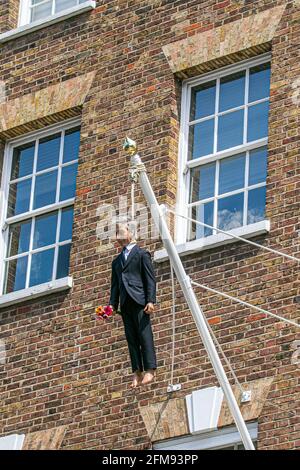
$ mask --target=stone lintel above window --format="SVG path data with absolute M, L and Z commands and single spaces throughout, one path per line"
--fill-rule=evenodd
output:
M 196 34 L 188 38 L 167 44 L 163 47 L 163 51 L 173 72 L 182 79 L 213 70 L 269 51 L 271 47 L 271 42 L 275 34 L 285 8 L 285 4 L 247 17 L 201 33 Z
M 164 401 L 143 406 L 138 406 L 149 436 L 152 442 L 159 441 L 185 435 L 190 435 L 185 396 L 179 398 L 167 399 Z M 268 397 L 274 378 L 270 377 L 252 381 L 247 384 L 247 390 L 251 392 L 251 401 L 245 404 L 241 404 L 240 388 L 233 385 L 233 392 L 240 406 L 242 415 L 245 421 L 250 421 L 257 420 L 262 414 L 264 405 Z M 225 426 L 232 425 L 234 421 L 230 412 L 225 398 L 223 398 L 221 409 L 217 425 L 218 429 L 222 428 Z
M 0 125 L 0 138 L 5 139 L 10 139 L 61 121 L 80 115 L 83 104 L 89 91 L 95 76 L 95 72 L 90 72 L 73 78 L 19 97 L 11 100 L 5 101 L 0 104 L 0 114 L 2 118 Z

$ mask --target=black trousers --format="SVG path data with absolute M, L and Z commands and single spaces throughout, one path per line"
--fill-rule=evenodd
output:
M 144 306 L 136 303 L 132 298 L 127 295 L 127 297 L 124 303 L 121 307 L 121 313 L 123 320 L 125 333 L 127 341 L 131 361 L 132 371 L 140 370 L 140 371 L 157 368 L 156 356 L 155 352 L 152 328 L 151 325 L 150 314 L 144 312 Z

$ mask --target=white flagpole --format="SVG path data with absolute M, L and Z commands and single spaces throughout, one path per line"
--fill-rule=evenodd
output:
M 255 450 L 254 446 L 236 400 L 218 354 L 208 329 L 189 277 L 185 271 L 166 223 L 162 209 L 159 205 L 147 175 L 145 167 L 136 151 L 136 143 L 127 137 L 124 144 L 124 148 L 131 156 L 131 177 L 139 181 L 144 196 L 149 206 L 154 221 L 159 231 L 164 245 L 175 271 L 179 283 L 194 319 L 205 348 L 211 361 L 214 370 L 224 394 L 243 443 L 246 450 Z

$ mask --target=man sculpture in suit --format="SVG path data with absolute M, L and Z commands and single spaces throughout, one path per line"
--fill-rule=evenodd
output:
M 120 301 L 120 308 L 131 361 L 133 376 L 132 388 L 136 388 L 139 384 L 148 384 L 154 379 L 154 372 L 157 367 L 152 328 L 151 326 L 150 315 L 154 310 L 154 305 L 156 302 L 156 281 L 150 253 L 139 247 L 134 238 L 134 230 L 130 227 L 130 223 L 118 224 L 117 237 L 118 244 L 123 247 L 122 252 L 112 261 L 111 282 L 111 290 L 109 304 L 116 312 Z

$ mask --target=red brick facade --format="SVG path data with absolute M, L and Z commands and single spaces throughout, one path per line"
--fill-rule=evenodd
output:
M 104 325 L 94 321 L 94 307 L 108 299 L 110 283 L 110 263 L 118 250 L 96 238 L 97 208 L 102 203 L 118 204 L 119 195 L 128 195 L 128 160 L 121 147 L 126 133 L 138 141 L 139 150 L 160 203 L 174 205 L 176 199 L 181 80 L 171 69 L 162 47 L 174 42 L 242 19 L 280 5 L 285 8 L 269 47 L 272 51 L 272 66 L 267 191 L 267 216 L 272 223 L 268 235 L 258 236 L 255 241 L 299 257 L 300 140 L 297 83 L 299 72 L 300 4 L 296 1 L 253 0 L 137 1 L 97 1 L 96 9 L 1 44 L 0 53 L 0 79 L 4 85 L 3 102 L 15 100 L 61 82 L 90 73 L 95 74 L 84 100 L 73 114 L 81 114 L 81 139 L 70 272 L 75 284 L 67 293 L 52 294 L 0 310 L 0 338 L 5 341 L 7 356 L 5 364 L 0 366 L 0 435 L 19 433 L 27 434 L 65 426 L 65 434 L 61 444 L 63 449 L 149 449 L 152 444 L 139 408 L 170 399 L 166 391 L 170 379 L 172 318 L 169 263 L 156 264 L 158 287 L 158 303 L 152 320 L 158 354 L 158 374 L 154 384 L 135 394 L 130 389 L 130 366 L 122 321 L 119 317 Z M 299 364 L 292 361 L 293 345 L 297 337 L 295 328 L 207 292 L 197 291 L 203 308 L 241 383 L 270 378 L 274 379 L 258 420 L 258 449 L 295 449 L 300 443 L 299 422 L 295 412 L 299 403 Z M 299 310 L 299 273 L 297 264 L 240 243 L 233 243 L 182 258 L 188 274 L 198 281 L 294 320 Z M 183 297 L 177 288 L 175 377 L 182 385 L 182 390 L 173 395 L 182 398 L 193 390 L 217 384 L 211 366 Z M 14 28 L 14 0 L 1 0 L 0 33 Z M 162 247 L 160 241 L 141 243 L 153 252 Z M 3 158 L 6 135 L 3 130 L 0 154 Z M 59 122 L 63 115 L 57 112 L 52 121 Z M 36 119 L 31 129 L 42 127 Z M 138 201 L 144 201 L 138 190 Z

